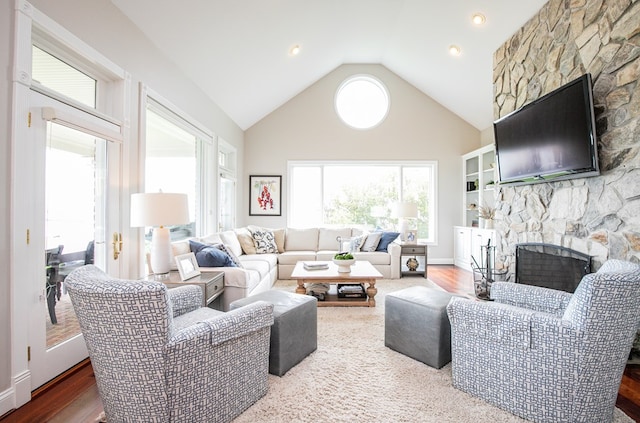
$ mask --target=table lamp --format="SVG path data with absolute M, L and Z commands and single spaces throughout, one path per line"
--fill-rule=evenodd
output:
M 188 200 L 187 194 L 177 193 L 160 193 L 139 193 L 131 195 L 131 227 L 138 227 L 153 226 L 150 259 L 151 270 L 156 274 L 164 274 L 170 271 L 172 258 L 169 229 L 165 226 L 172 225 L 177 225 L 189 223 Z
M 416 219 L 418 216 L 418 208 L 416 203 L 410 202 L 398 202 L 396 205 L 396 215 L 399 220 L 399 230 L 403 241 L 407 241 L 404 238 L 406 233 L 409 229 L 409 223 L 411 219 Z

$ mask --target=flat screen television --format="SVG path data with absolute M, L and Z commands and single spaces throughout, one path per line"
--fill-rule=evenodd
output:
M 500 184 L 530 184 L 555 180 L 593 176 L 599 175 L 595 121 L 593 103 L 591 74 L 587 74 L 532 102 L 494 122 L 495 144 Z

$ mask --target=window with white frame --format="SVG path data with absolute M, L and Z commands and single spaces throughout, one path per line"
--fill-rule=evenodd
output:
M 190 223 L 170 228 L 171 239 L 176 240 L 188 238 L 203 233 L 210 224 L 207 220 L 210 196 L 206 194 L 212 187 L 209 182 L 211 171 L 203 163 L 210 162 L 212 136 L 204 133 L 181 116 L 151 97 L 147 97 L 146 114 L 145 157 L 145 169 L 144 180 L 145 192 L 187 193 L 188 197 L 190 218 Z M 150 230 L 146 237 L 150 239 Z
M 289 199 L 288 226 L 293 227 L 333 226 L 354 225 L 369 229 L 398 229 L 400 224 L 396 209 L 399 202 L 410 202 L 417 204 L 418 216 L 412 224 L 417 231 L 418 239 L 425 242 L 435 243 L 437 163 L 432 161 L 418 162 L 394 162 L 390 161 L 370 162 L 360 162 L 343 161 L 339 162 L 289 162 Z

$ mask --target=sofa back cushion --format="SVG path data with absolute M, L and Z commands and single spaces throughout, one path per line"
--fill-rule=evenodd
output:
M 303 229 L 287 228 L 285 239 L 285 251 L 317 251 L 318 247 L 318 229 L 316 228 Z
M 218 234 L 223 244 L 236 256 L 242 256 L 243 250 L 236 234 L 234 231 L 230 230 L 231 231 L 225 231 Z
M 318 247 L 318 251 L 325 250 L 336 251 L 341 248 L 340 244 L 338 242 L 337 238 L 340 237 L 346 239 L 351 237 L 351 229 L 349 228 L 334 229 L 326 228 L 319 228 Z

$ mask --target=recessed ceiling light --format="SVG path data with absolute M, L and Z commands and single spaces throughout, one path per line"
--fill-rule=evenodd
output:
M 454 56 L 459 56 L 461 53 L 461 49 L 459 46 L 455 45 L 450 45 L 449 48 L 449 53 Z
M 485 23 L 486 22 L 486 18 L 483 14 L 479 13 L 475 13 L 472 17 L 472 22 L 477 25 L 481 25 Z
M 295 56 L 299 54 L 300 50 L 300 46 L 298 45 L 294 45 L 294 46 L 290 48 L 289 53 L 291 56 Z

